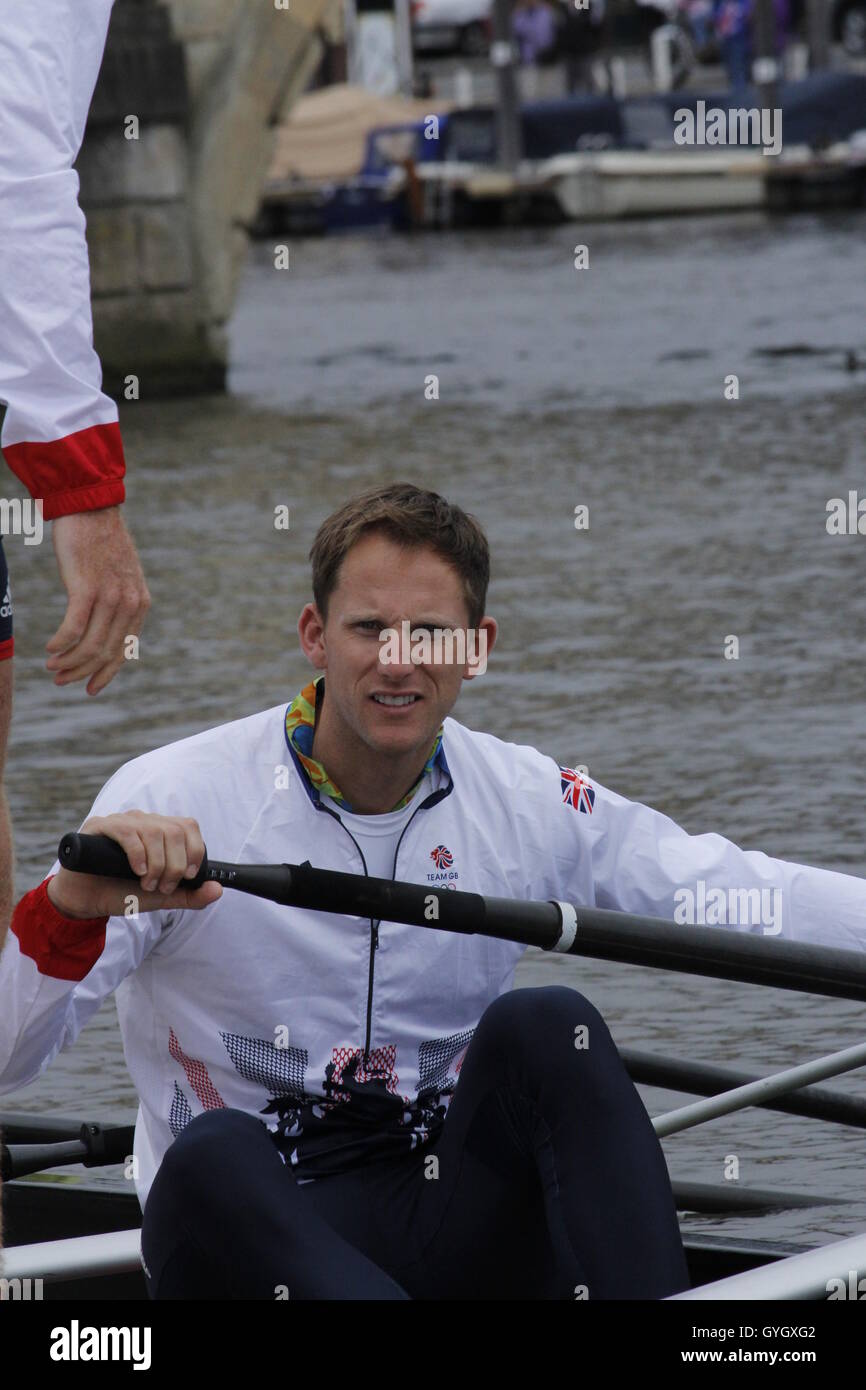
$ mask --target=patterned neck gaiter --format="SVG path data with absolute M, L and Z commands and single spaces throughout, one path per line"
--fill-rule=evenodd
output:
M 319 676 L 302 689 L 288 708 L 285 721 L 286 736 L 311 784 L 318 792 L 331 798 L 344 810 L 351 813 L 352 807 L 328 775 L 323 765 L 311 755 L 317 717 L 324 695 L 324 676 Z M 422 772 L 410 791 L 393 807 L 393 811 L 401 809 L 412 799 L 423 777 L 437 765 L 444 763 L 441 746 L 443 729 L 440 727 Z

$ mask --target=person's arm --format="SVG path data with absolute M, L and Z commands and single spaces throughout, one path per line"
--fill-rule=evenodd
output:
M 16 905 L 7 942 L 0 955 L 0 1094 L 27 1085 L 46 1068 L 58 1051 L 72 1044 L 86 1021 L 157 943 L 165 924 L 163 912 L 202 909 L 219 899 L 223 889 L 210 882 L 193 891 L 182 887 L 183 878 L 193 876 L 205 850 L 196 821 L 131 810 L 103 816 L 91 816 L 81 828 L 89 833 L 107 834 L 125 847 L 134 867 L 141 867 L 143 883 L 158 882 L 155 890 L 130 882 L 70 873 L 56 864 L 51 875 Z
M 13 684 L 12 660 L 0 660 L 0 951 L 9 925 L 14 892 L 13 879 L 14 862 L 11 823 L 4 784 L 5 763 L 9 729 L 11 720 Z
M 117 505 L 124 500 L 124 461 L 116 404 L 101 391 L 101 365 L 93 347 L 89 266 L 83 214 L 78 203 L 79 177 L 72 167 L 80 148 L 105 42 L 113 0 L 41 0 L 35 4 L 0 0 L 0 109 L 3 118 L 0 145 L 0 398 L 8 404 L 1 437 L 6 461 L 34 497 L 42 499 L 44 519 Z
M 580 892 L 588 859 L 594 905 L 688 924 L 720 927 L 845 949 L 866 950 L 866 879 L 774 858 L 759 851 L 742 849 L 717 833 L 690 834 L 663 813 L 639 803 L 629 801 L 589 778 L 592 807 L 584 810 L 562 803 L 556 814 L 559 829 L 566 827 L 573 846 L 571 875 L 566 871 L 561 888 Z M 581 803 L 588 808 L 589 795 Z
M 86 692 L 94 696 L 107 686 L 123 663 L 125 638 L 140 634 L 151 600 L 134 543 L 118 507 L 59 517 L 53 524 L 53 543 L 60 575 L 68 595 L 67 609 L 60 627 L 45 646 L 50 655 L 45 667 L 55 673 L 55 685 L 63 685 L 89 677 Z
M 101 365 L 93 347 L 89 266 L 84 217 L 78 203 L 78 174 L 71 168 L 79 150 L 105 43 L 113 0 L 0 0 L 0 398 L 7 406 L 0 443 L 8 465 L 42 506 L 43 520 L 54 520 L 53 545 L 69 601 L 64 621 L 47 646 L 57 685 L 89 677 L 88 694 L 95 694 L 107 685 L 123 661 L 123 637 L 139 634 L 150 601 L 135 549 L 118 508 L 124 500 L 125 464 L 116 404 L 101 391 Z

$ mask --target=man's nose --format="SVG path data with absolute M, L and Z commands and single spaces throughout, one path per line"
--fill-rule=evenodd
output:
M 390 630 L 393 635 L 389 638 L 380 638 L 378 668 L 381 674 L 395 681 L 403 679 L 415 671 L 418 663 L 411 661 L 411 625 L 407 622 L 397 624 Z

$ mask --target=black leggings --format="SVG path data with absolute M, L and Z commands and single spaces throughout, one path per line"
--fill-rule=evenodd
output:
M 142 1246 L 151 1297 L 230 1299 L 658 1299 L 689 1286 L 668 1173 L 659 1142 L 601 1016 L 583 996 L 567 987 L 513 990 L 486 1009 L 466 1054 L 458 1084 L 436 1143 L 341 1174 L 299 1184 L 259 1119 L 235 1109 L 210 1110 L 194 1119 L 167 1150 L 144 1211 Z

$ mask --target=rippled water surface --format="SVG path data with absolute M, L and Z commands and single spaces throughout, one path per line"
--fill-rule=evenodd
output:
M 826 534 L 826 499 L 866 485 L 863 400 L 866 375 L 864 215 L 775 221 L 757 216 L 395 240 L 376 237 L 292 243 L 290 271 L 275 272 L 270 246 L 252 249 L 231 329 L 231 396 L 126 406 L 122 420 L 130 468 L 128 509 L 155 600 L 138 663 L 97 700 L 51 686 L 39 654 L 62 610 L 49 551 L 7 541 L 16 603 L 18 688 L 10 776 L 22 891 L 48 869 L 59 834 L 79 823 L 104 779 L 124 760 L 156 745 L 290 698 L 307 673 L 293 629 L 308 588 L 307 551 L 318 522 L 355 488 L 401 476 L 428 483 L 477 513 L 489 533 L 495 567 L 489 602 L 503 629 L 489 673 L 461 696 L 458 718 L 588 768 L 605 785 L 662 809 L 694 832 L 716 830 L 749 847 L 855 874 L 866 872 L 863 844 L 866 749 L 864 537 Z M 767 1072 L 862 1040 L 862 1006 L 604 963 L 531 955 L 520 968 L 519 984 L 567 983 L 584 990 L 601 1009 L 619 1043 Z M 726 1155 L 739 1156 L 741 1184 L 832 1195 L 834 1205 L 757 1218 L 686 1217 L 691 1228 L 819 1242 L 866 1226 L 863 1132 L 755 1110 L 664 1141 L 673 1177 L 722 1183 Z M 40 1081 L 1 1102 L 3 1108 L 132 1119 L 135 1103 L 110 1002 Z M 684 1102 L 681 1096 L 644 1089 L 651 1114 Z M 827 1084 L 857 1096 L 864 1090 L 861 1073 Z M 571 269 L 576 242 L 590 245 L 590 270 Z M 290 505 L 291 531 L 274 531 L 273 507 Z M 723 400 L 724 377 L 739 376 L 740 400 Z M 723 660 L 726 635 L 740 637 L 740 660 Z M 574 508 L 589 505 L 590 530 L 575 531 Z M 423 398 L 428 375 L 439 376 L 439 400 Z

